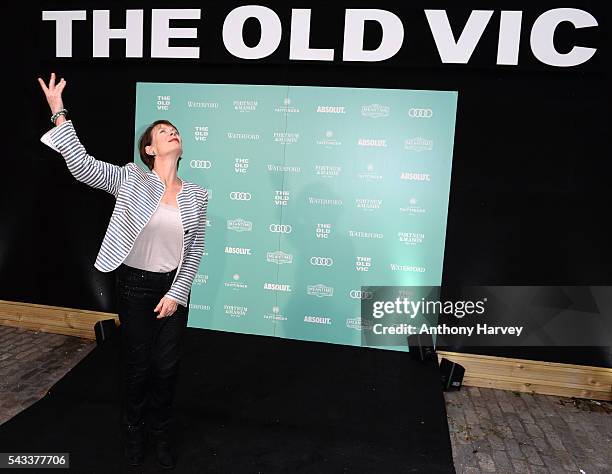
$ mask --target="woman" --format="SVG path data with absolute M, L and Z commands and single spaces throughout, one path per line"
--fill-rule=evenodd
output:
M 121 323 L 123 365 L 125 386 L 122 415 L 126 457 L 131 465 L 139 465 L 144 461 L 146 416 L 150 417 L 148 431 L 160 465 L 165 468 L 174 468 L 175 460 L 170 444 L 169 430 L 173 397 L 180 358 L 182 336 L 187 325 L 191 286 L 203 255 L 208 191 L 176 176 L 182 152 L 182 141 L 178 131 L 169 121 L 159 120 L 150 125 L 140 137 L 139 148 L 141 158 L 151 172 L 146 172 L 134 163 L 119 166 L 95 159 L 86 153 L 63 106 L 62 93 L 67 83 L 63 78 L 57 83 L 53 72 L 48 85 L 39 77 L 38 80 L 50 107 L 54 126 L 40 140 L 62 155 L 70 172 L 79 181 L 112 194 L 117 201 L 94 266 L 102 272 L 116 271 L 116 285 L 119 319 Z

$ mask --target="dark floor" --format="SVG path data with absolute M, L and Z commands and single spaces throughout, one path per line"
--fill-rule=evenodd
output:
M 460 391 L 445 394 L 447 412 L 455 467 L 458 473 L 500 472 L 505 473 L 612 473 L 612 403 L 584 400 L 576 400 L 553 396 L 529 395 L 499 390 L 465 387 Z M 95 347 L 95 342 L 79 338 L 0 326 L 0 425 L 44 396 L 52 385 L 61 378 Z

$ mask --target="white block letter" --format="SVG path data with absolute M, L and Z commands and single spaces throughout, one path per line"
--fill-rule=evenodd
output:
M 126 40 L 126 57 L 142 57 L 143 43 L 143 10 L 126 10 L 126 25 L 125 29 L 110 29 L 110 14 L 109 10 L 93 10 L 93 57 L 109 57 L 109 43 L 111 38 L 120 38 Z
M 169 28 L 169 21 L 177 19 L 189 19 L 200 20 L 201 9 L 152 9 L 152 15 L 151 38 L 151 58 L 199 58 L 199 47 L 169 47 L 169 38 L 197 38 L 197 28 Z
M 501 11 L 500 26 L 498 44 L 497 65 L 518 65 L 522 11 Z
M 467 64 L 490 19 L 494 11 L 486 10 L 473 10 L 464 28 L 457 41 L 455 41 L 449 21 L 445 10 L 425 10 L 426 17 L 441 59 L 443 63 L 454 63 Z
M 236 57 L 244 59 L 258 59 L 266 57 L 273 53 L 278 47 L 280 43 L 282 35 L 282 26 L 279 18 L 274 11 L 266 7 L 255 5 L 237 7 L 229 13 L 224 21 L 222 33 L 224 45 L 228 52 Z M 255 47 L 249 47 L 244 43 L 243 34 L 243 29 L 245 21 L 250 17 L 255 18 L 259 21 L 261 28 L 261 36 L 260 41 Z
M 311 10 L 309 9 L 292 9 L 291 31 L 290 38 L 290 52 L 289 59 L 294 60 L 310 60 L 333 61 L 334 53 L 334 49 L 313 49 L 309 47 Z
M 584 63 L 592 57 L 597 49 L 591 48 L 574 46 L 568 53 L 563 54 L 558 52 L 554 46 L 554 34 L 557 26 L 562 22 L 567 21 L 573 24 L 574 28 L 580 28 L 598 26 L 597 20 L 589 13 L 582 10 L 570 8 L 558 8 L 546 12 L 539 16 L 534 23 L 532 28 L 530 40 L 531 48 L 535 57 L 543 63 L 553 66 L 567 67 L 574 66 Z
M 75 11 L 42 11 L 42 21 L 56 21 L 56 57 L 72 57 L 72 21 L 86 20 L 86 10 L 77 10 Z
M 345 23 L 343 53 L 343 60 L 348 61 L 382 61 L 391 57 L 399 51 L 403 43 L 404 31 L 403 25 L 400 19 L 394 14 L 386 10 L 372 9 L 347 9 L 345 15 Z M 377 49 L 373 50 L 363 50 L 364 28 L 365 21 L 376 21 L 381 25 L 383 33 L 381 42 Z

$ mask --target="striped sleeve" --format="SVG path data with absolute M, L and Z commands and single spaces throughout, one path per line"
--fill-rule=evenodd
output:
M 208 200 L 208 191 L 205 189 L 204 194 L 203 203 L 200 209 L 197 223 L 196 232 L 193 242 L 185 252 L 184 259 L 178 274 L 172 286 L 165 296 L 176 301 L 187 308 L 187 300 L 204 251 L 204 246 L 206 223 L 206 219 Z
M 121 184 L 128 176 L 132 163 L 120 166 L 98 160 L 88 154 L 77 136 L 71 120 L 68 120 L 45 133 L 40 140 L 45 144 L 63 156 L 70 172 L 77 180 L 97 189 L 101 189 L 110 193 L 117 197 Z

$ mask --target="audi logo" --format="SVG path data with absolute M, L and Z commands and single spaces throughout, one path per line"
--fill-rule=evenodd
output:
M 349 292 L 349 296 L 354 299 L 368 300 L 373 298 L 373 293 L 369 291 L 356 290 L 352 290 Z
M 270 232 L 277 233 L 281 233 L 288 234 L 292 232 L 292 227 L 291 225 L 283 224 L 271 224 L 269 227 Z
M 411 108 L 408 113 L 410 117 L 417 118 L 430 118 L 434 115 L 432 109 Z
M 333 265 L 333 259 L 328 257 L 311 257 L 310 260 L 311 265 L 317 266 L 321 266 L 330 267 Z
M 251 193 L 245 192 L 230 192 L 230 199 L 233 200 L 246 201 L 250 201 L 252 197 Z
M 207 169 L 211 168 L 211 161 L 205 160 L 191 160 L 190 163 L 190 167 L 193 168 Z

